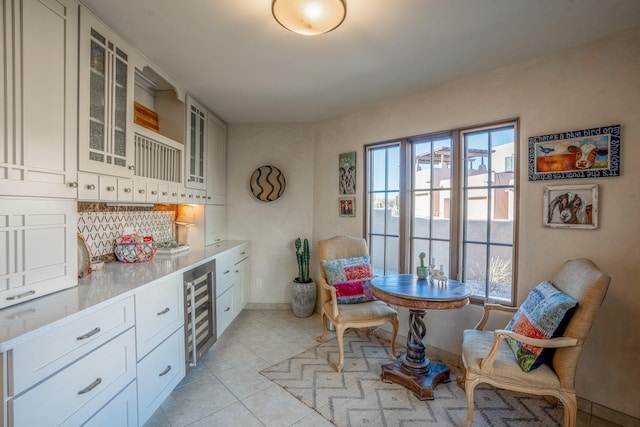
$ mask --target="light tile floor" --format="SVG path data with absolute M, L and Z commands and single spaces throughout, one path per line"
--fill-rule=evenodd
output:
M 147 422 L 144 427 L 196 427 L 223 426 L 228 427 L 275 426 L 316 427 L 333 425 L 290 394 L 261 375 L 260 371 L 317 345 L 315 338 L 320 332 L 320 318 L 317 313 L 307 318 L 296 318 L 290 310 L 244 310 L 223 333 L 199 365 L 190 372 Z M 611 427 L 617 425 L 580 411 L 578 417 L 578 427 Z M 329 332 L 327 340 L 336 335 Z
M 317 313 L 307 318 L 296 318 L 290 310 L 244 310 L 223 333 L 208 353 L 203 357 L 202 362 L 188 374 L 145 425 L 146 427 L 227 426 L 333 426 L 329 422 L 290 394 L 261 375 L 260 371 L 277 363 L 317 345 L 315 338 L 320 332 L 320 318 Z M 330 332 L 327 340 L 335 335 Z

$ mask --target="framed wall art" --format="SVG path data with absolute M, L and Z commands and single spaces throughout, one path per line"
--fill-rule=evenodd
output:
M 339 197 L 339 217 L 355 217 L 355 197 Z
M 545 187 L 544 194 L 543 217 L 544 225 L 548 227 L 565 228 L 590 229 L 596 229 L 598 226 L 598 188 L 597 184 L 584 185 L 550 186 Z
M 355 194 L 356 190 L 356 152 L 340 153 L 339 156 L 339 195 L 351 194 Z
M 531 181 L 576 178 L 594 178 L 614 176 L 620 176 L 620 125 L 612 125 L 603 127 L 539 136 L 530 137 L 528 141 L 529 157 L 528 179 Z

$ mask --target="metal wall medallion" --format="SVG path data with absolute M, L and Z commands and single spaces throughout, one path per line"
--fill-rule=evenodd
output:
M 281 197 L 284 192 L 286 185 L 284 174 L 276 167 L 274 166 L 265 165 L 258 168 L 253 172 L 250 178 L 250 188 L 253 195 L 258 200 L 266 202 L 274 201 Z

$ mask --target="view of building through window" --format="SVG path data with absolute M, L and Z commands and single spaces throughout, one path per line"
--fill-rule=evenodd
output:
M 445 275 L 462 281 L 471 287 L 475 297 L 509 303 L 513 301 L 513 260 L 515 203 L 516 127 L 515 122 L 480 129 L 470 129 L 406 139 L 367 147 L 367 234 L 374 271 L 378 275 L 415 272 L 420 252 L 427 253 L 426 262 L 443 271 Z

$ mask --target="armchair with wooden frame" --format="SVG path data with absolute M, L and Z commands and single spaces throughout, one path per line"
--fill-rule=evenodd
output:
M 368 255 L 368 247 L 365 239 L 346 236 L 336 236 L 318 242 L 319 269 L 321 278 L 320 283 L 322 334 L 316 338 L 320 343 L 327 335 L 327 319 L 335 326 L 336 334 L 339 350 L 339 360 L 336 366 L 336 371 L 341 372 L 344 362 L 344 354 L 343 333 L 350 328 L 366 328 L 378 326 L 390 321 L 393 329 L 390 340 L 391 351 L 394 357 L 400 357 L 395 348 L 395 341 L 398 330 L 397 311 L 380 300 L 351 304 L 338 304 L 336 289 L 328 284 L 322 261 L 357 257 Z
M 601 272 L 592 261 L 584 259 L 566 261 L 551 282 L 559 290 L 575 299 L 578 303 L 561 336 L 549 339 L 530 338 L 508 330 L 482 331 L 492 311 L 505 311 L 514 312 L 518 309 L 497 304 L 485 304 L 483 317 L 473 330 L 464 330 L 462 356 L 465 372 L 459 382 L 464 384 L 468 402 L 467 426 L 472 426 L 474 403 L 473 397 L 476 384 L 487 383 L 499 388 L 543 396 L 547 399 L 556 398 L 564 405 L 564 427 L 572 427 L 576 425 L 577 417 L 577 402 L 574 382 L 579 354 L 591 328 L 597 312 L 606 294 L 610 280 L 609 276 Z M 539 347 L 555 349 L 550 361 L 529 372 L 523 372 L 505 338 L 510 338 L 519 342 Z

